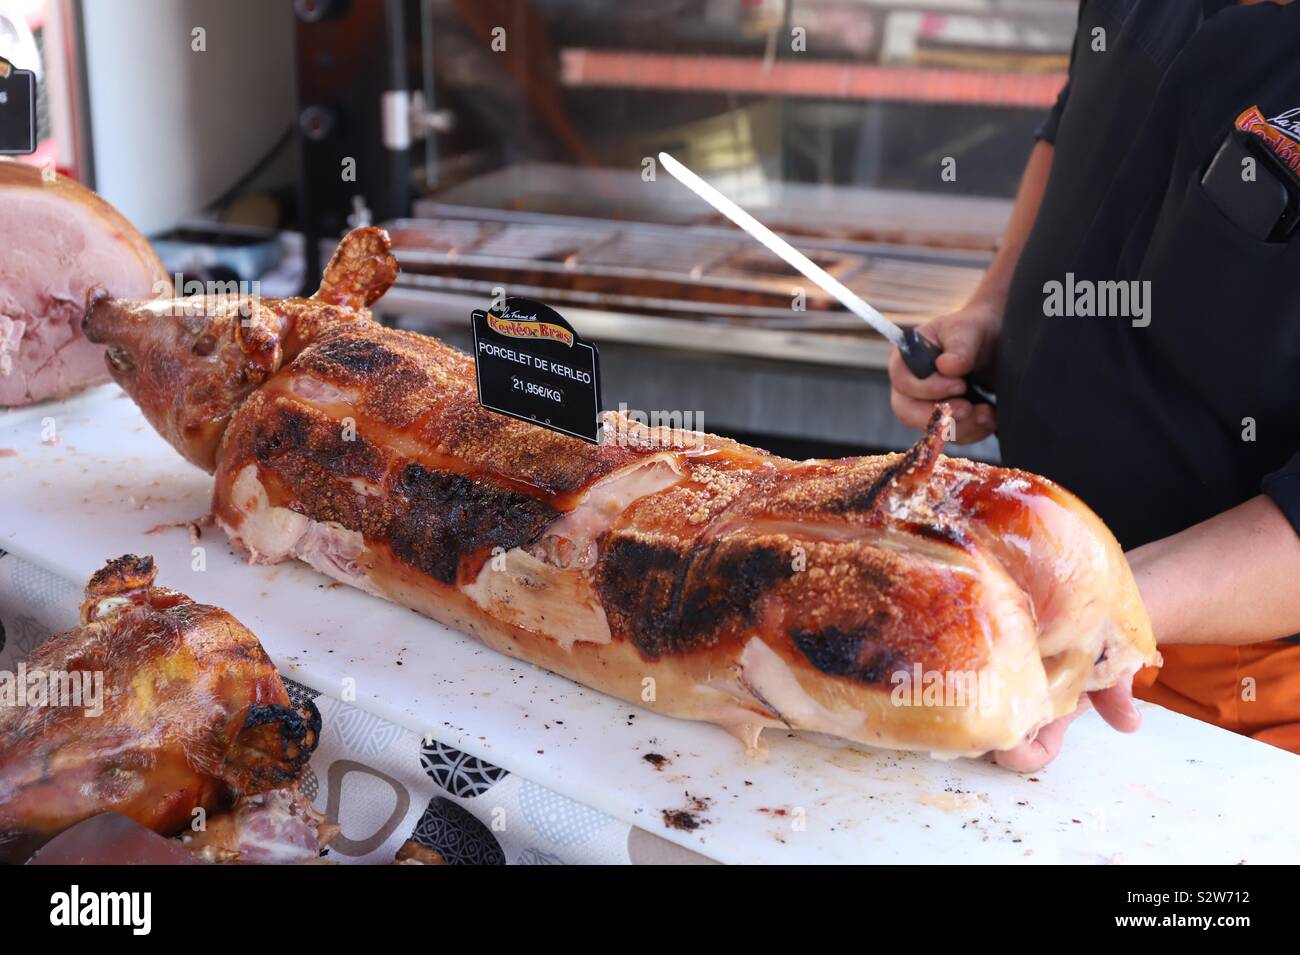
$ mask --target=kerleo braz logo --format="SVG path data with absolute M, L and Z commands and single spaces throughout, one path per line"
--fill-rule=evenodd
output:
M 1267 118 L 1259 106 L 1250 106 L 1237 117 L 1235 124 L 1238 129 L 1259 138 L 1270 151 L 1274 153 L 1291 172 L 1300 175 L 1300 107 L 1288 110 L 1271 119 Z
M 567 329 L 555 324 L 541 321 L 534 316 L 514 309 L 507 305 L 500 316 L 488 312 L 487 323 L 494 332 L 507 337 L 526 339 L 536 339 L 554 341 L 569 347 L 574 345 L 574 334 Z

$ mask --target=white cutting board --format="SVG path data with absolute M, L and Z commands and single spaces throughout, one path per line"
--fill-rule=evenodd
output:
M 983 760 L 942 762 L 917 755 L 860 750 L 769 731 L 770 759 L 749 760 L 736 740 L 717 728 L 658 716 L 482 648 L 472 640 L 404 609 L 337 585 L 300 564 L 253 568 L 240 562 L 217 529 L 205 530 L 206 571 L 193 572 L 190 537 L 183 528 L 146 533 L 157 525 L 190 520 L 207 512 L 211 480 L 165 445 L 116 386 L 102 386 L 69 400 L 0 414 L 0 524 L 0 546 L 73 580 L 83 580 L 106 559 L 129 552 L 154 554 L 163 584 L 229 610 L 256 633 L 283 672 L 317 689 L 341 697 L 347 678 L 355 681 L 357 705 L 716 859 L 728 862 L 1300 862 L 1300 828 L 1294 824 L 1294 794 L 1300 790 L 1300 758 L 1154 706 L 1144 706 L 1145 729 L 1131 737 L 1116 734 L 1090 713 L 1072 726 L 1062 757 L 1032 779 L 1008 773 Z M 693 833 L 665 827 L 663 811 L 688 808 L 688 795 L 708 801 Z M 671 760 L 661 771 L 642 758 L 648 752 Z M 44 445 L 42 431 L 53 425 L 59 442 Z

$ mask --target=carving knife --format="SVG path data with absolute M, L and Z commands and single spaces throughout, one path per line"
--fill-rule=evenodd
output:
M 663 167 L 676 179 L 733 223 L 830 295 L 898 348 L 905 365 L 918 378 L 925 378 L 935 373 L 935 361 L 942 350 L 938 345 L 918 333 L 914 328 L 902 329 L 811 260 L 669 154 L 660 151 L 658 158 Z M 996 404 L 996 398 L 989 389 L 968 380 L 966 393 L 962 397 L 974 403 Z

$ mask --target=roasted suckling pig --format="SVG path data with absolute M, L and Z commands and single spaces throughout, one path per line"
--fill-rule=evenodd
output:
M 906 454 L 794 462 L 715 436 L 641 425 L 618 413 L 605 415 L 602 444 L 595 445 L 479 407 L 473 358 L 432 338 L 384 327 L 367 312 L 397 274 L 385 232 L 369 227 L 346 236 L 312 299 L 256 300 L 95 301 L 84 319 L 89 339 L 107 344 L 110 370 L 155 426 L 185 457 L 215 473 L 214 515 L 229 536 L 261 563 L 300 558 L 331 577 L 419 611 L 506 653 L 664 713 L 723 725 L 755 749 L 765 726 L 817 731 L 865 743 L 958 756 L 1008 748 L 1054 717 L 1073 711 L 1082 692 L 1107 687 L 1157 655 L 1146 615 L 1121 550 L 1099 519 L 1074 496 L 1041 477 L 943 456 L 944 411 Z
M 297 846 L 298 852 L 281 852 L 278 859 L 315 857 L 327 826 L 295 789 L 301 770 L 315 747 L 320 721 L 311 704 L 295 704 L 256 637 L 222 609 L 196 603 L 177 591 L 154 586 L 156 571 L 151 558 L 126 555 L 110 562 L 89 581 L 78 628 L 52 636 L 25 661 L 26 683 L 52 688 L 37 699 L 33 694 L 0 707 L 0 861 L 21 862 L 36 848 L 69 827 L 98 813 L 117 812 L 163 835 L 185 834 L 218 861 L 264 861 L 274 846 Z M 77 691 L 53 696 L 53 687 Z M 286 812 L 258 812 L 267 805 Z

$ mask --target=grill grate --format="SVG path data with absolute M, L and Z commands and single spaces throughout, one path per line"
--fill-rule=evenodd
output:
M 635 312 L 804 330 L 870 333 L 868 329 L 819 289 L 744 236 L 721 229 L 588 220 L 528 214 L 527 221 L 512 221 L 498 213 L 479 221 L 466 215 L 402 220 L 388 225 L 404 275 L 421 277 L 411 287 L 465 290 L 503 285 L 545 291 L 548 300 L 610 306 Z M 803 248 L 814 261 L 882 311 L 905 322 L 956 308 L 970 296 L 982 272 L 976 267 L 910 259 L 905 254 L 858 249 L 846 244 L 833 248 Z M 791 306 L 796 287 L 804 290 L 808 313 L 793 312 Z

